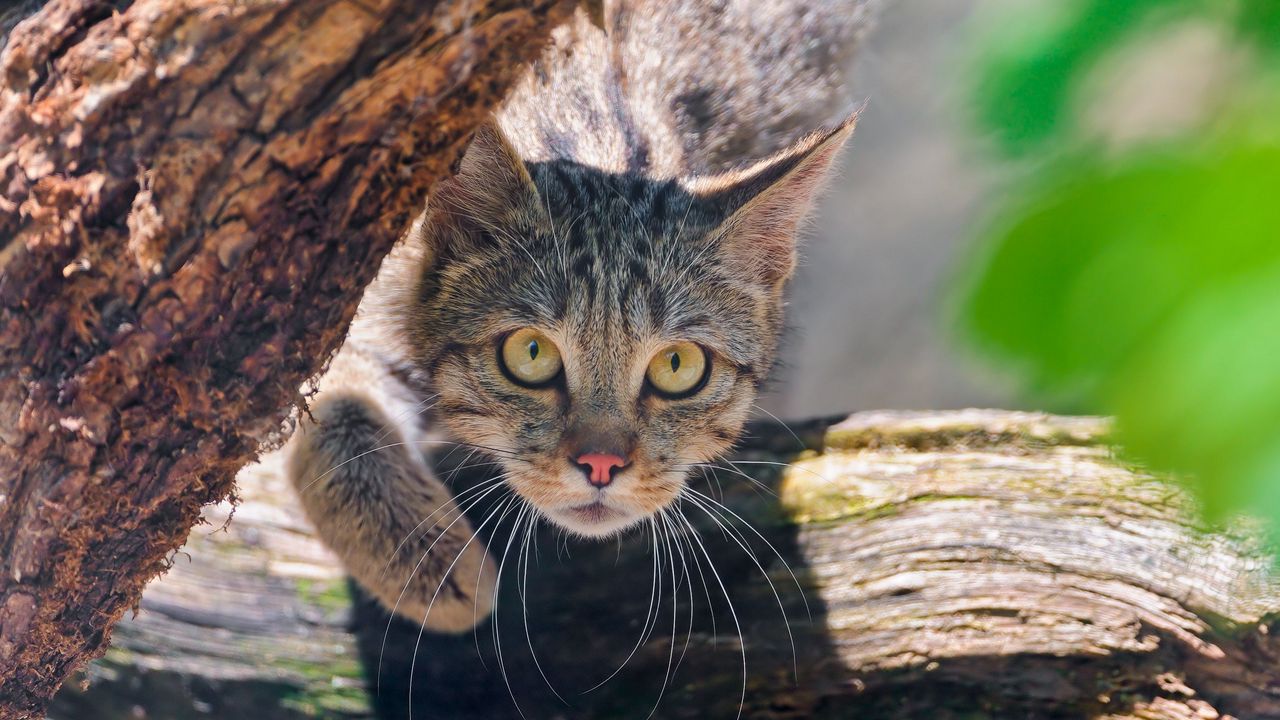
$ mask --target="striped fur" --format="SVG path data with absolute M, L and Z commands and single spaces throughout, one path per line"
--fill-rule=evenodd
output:
M 455 177 L 433 188 L 427 207 L 367 293 L 347 343 L 320 384 L 315 423 L 305 422 L 292 447 L 292 475 L 309 513 L 356 577 L 390 607 L 423 622 L 422 600 L 405 604 L 402 588 L 435 587 L 472 530 L 465 520 L 411 536 L 401 551 L 387 551 L 406 514 L 425 518 L 451 502 L 448 490 L 427 470 L 414 446 L 433 428 L 495 460 L 510 490 L 544 517 L 581 536 L 611 535 L 658 512 L 680 495 L 690 464 L 709 461 L 731 448 L 773 363 L 782 319 L 784 285 L 795 263 L 795 237 L 838 151 L 853 130 L 853 117 L 808 133 L 844 106 L 830 98 L 840 85 L 834 41 L 849 42 L 860 27 L 865 2 L 700 3 L 662 1 L 610 7 L 607 35 L 581 17 L 557 32 L 554 45 L 492 122 L 479 130 Z M 556 343 L 564 359 L 564 373 L 548 387 L 531 389 L 514 384 L 498 365 L 503 337 L 524 326 L 538 328 Z M 686 399 L 665 399 L 645 386 L 645 368 L 656 352 L 672 341 L 695 341 L 707 352 L 712 366 L 705 387 Z M 441 629 L 463 629 L 487 614 L 492 590 L 487 560 L 467 554 L 468 582 L 453 583 L 425 622 Z M 599 444 L 628 448 L 630 465 L 605 489 L 588 484 L 570 458 Z M 585 520 L 571 509 L 598 502 L 610 509 L 607 517 Z M 379 462 L 353 462 L 326 474 L 323 469 L 377 448 Z M 379 424 L 398 447 L 351 428 Z M 414 563 L 433 541 L 447 562 Z M 378 530 L 386 502 L 398 503 L 395 521 Z M 360 569 L 387 566 L 378 580 Z

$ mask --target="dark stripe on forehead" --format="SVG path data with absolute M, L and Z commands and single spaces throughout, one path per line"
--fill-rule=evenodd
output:
M 668 204 L 673 183 L 668 182 L 660 186 L 651 194 L 648 210 L 652 217 L 659 222 L 669 225 L 669 218 L 667 218 Z
M 775 297 L 765 297 L 738 282 L 724 267 L 724 259 L 708 232 L 722 220 L 718 208 L 691 196 L 676 181 L 653 181 L 631 173 L 614 174 L 564 160 L 529 164 L 541 195 L 527 212 L 513 213 L 464 257 L 445 264 L 450 272 L 435 276 L 443 287 L 428 299 L 437 311 L 429 320 L 436 328 L 450 328 L 446 337 L 471 341 L 499 326 L 565 322 L 606 345 L 597 345 L 600 352 L 615 353 L 618 347 L 649 340 L 655 331 L 667 339 L 693 339 L 732 359 L 754 380 L 770 366 L 778 321 Z M 550 214 L 551 225 L 532 228 L 515 227 Z
M 640 176 L 632 176 L 626 185 L 624 194 L 632 211 L 642 214 L 643 224 L 647 226 L 651 225 L 656 216 L 648 207 L 651 196 L 652 184 Z
M 554 174 L 553 180 L 557 183 L 562 195 L 559 199 L 570 209 L 584 208 L 583 195 L 578 178 L 568 170 L 564 164 L 558 163 L 551 166 Z

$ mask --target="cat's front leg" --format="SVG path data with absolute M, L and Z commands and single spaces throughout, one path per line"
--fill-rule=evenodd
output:
M 492 610 L 496 572 L 482 540 L 474 536 L 472 525 L 461 514 L 450 491 L 427 466 L 404 433 L 412 430 L 386 414 L 373 397 L 354 391 L 323 392 L 292 441 L 287 470 L 307 514 L 328 546 L 337 554 L 350 574 L 389 610 L 435 631 L 462 632 L 485 619 Z

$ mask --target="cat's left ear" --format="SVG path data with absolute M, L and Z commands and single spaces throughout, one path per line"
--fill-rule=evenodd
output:
M 683 184 L 689 191 L 724 209 L 727 217 L 713 233 L 726 264 L 747 279 L 772 288 L 778 287 L 788 279 L 795 267 L 797 236 L 800 226 L 810 213 L 829 176 L 834 159 L 853 132 L 857 118 L 856 112 L 835 127 L 812 133 L 776 155 L 746 168 L 721 175 L 693 179 Z
M 421 249 L 424 260 L 434 263 L 448 246 L 460 253 L 481 248 L 496 242 L 502 229 L 537 224 L 545 219 L 537 189 L 525 164 L 496 121 L 492 117 L 477 129 L 453 176 L 442 181 L 432 188 L 425 209 L 409 229 L 410 243 Z
M 505 219 L 511 213 L 538 207 L 538 194 L 527 168 L 495 119 L 491 118 L 476 129 L 469 147 L 462 159 L 455 176 L 442 183 L 436 191 L 437 202 L 453 206 L 453 210 L 470 215 L 481 220 Z

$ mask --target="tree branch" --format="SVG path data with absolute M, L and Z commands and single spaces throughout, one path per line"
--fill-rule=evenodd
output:
M 282 424 L 305 381 L 339 343 L 365 284 L 436 178 L 443 176 L 469 135 L 572 6 L 567 0 L 504 1 L 188 0 L 53 0 L 13 30 L 0 61 L 0 418 L 0 669 L 0 717 L 36 717 L 67 673 L 105 648 L 112 625 L 183 541 L 203 506 L 228 496 L 233 475 Z

